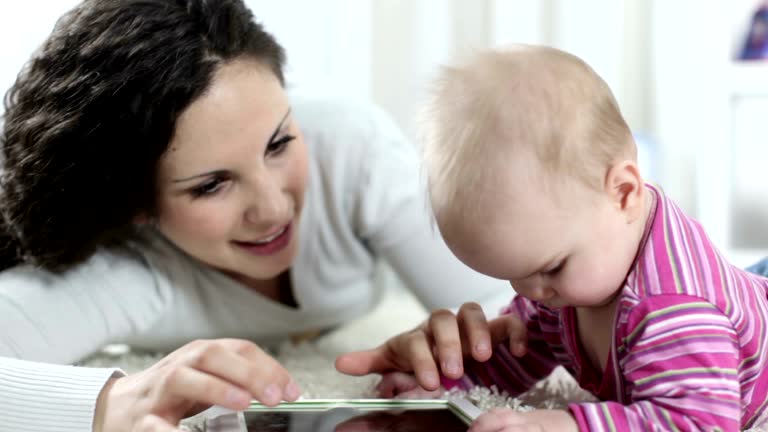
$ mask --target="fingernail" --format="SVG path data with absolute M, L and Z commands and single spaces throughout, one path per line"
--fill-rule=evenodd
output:
M 443 369 L 446 374 L 455 375 L 459 373 L 460 371 L 460 367 L 458 361 L 455 359 L 447 359 L 443 365 Z
M 430 387 L 438 387 L 440 383 L 439 382 L 439 378 L 437 374 L 433 372 L 426 372 L 422 374 L 422 379 L 425 384 Z
M 519 342 L 514 344 L 514 350 L 517 355 L 522 355 L 525 353 L 526 347 L 526 346 L 522 343 Z
M 290 380 L 285 389 L 285 396 L 287 401 L 294 401 L 298 399 L 301 395 L 301 391 L 298 385 L 294 380 Z
M 251 395 L 243 390 L 237 389 L 229 389 L 226 393 L 226 398 L 229 403 L 238 407 L 246 406 L 250 404 L 251 399 Z
M 476 353 L 481 354 L 485 354 L 490 351 L 489 345 L 484 342 L 479 342 L 481 343 L 476 344 L 475 349 Z
M 275 405 L 279 403 L 281 399 L 281 395 L 279 390 L 276 385 L 270 384 L 265 388 L 263 397 L 264 399 L 262 402 L 266 405 Z

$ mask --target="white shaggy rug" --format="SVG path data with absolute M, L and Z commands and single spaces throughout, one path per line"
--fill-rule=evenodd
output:
M 391 288 L 374 312 L 364 318 L 348 324 L 314 341 L 295 345 L 287 343 L 282 346 L 276 356 L 298 382 L 303 391 L 302 398 L 362 398 L 375 397 L 373 390 L 379 376 L 355 377 L 345 376 L 335 371 L 334 362 L 336 355 L 347 351 L 370 348 L 379 344 L 391 335 L 409 329 L 421 322 L 427 314 L 410 294 L 398 288 Z M 524 395 L 517 398 L 510 398 L 505 394 L 501 394 L 494 388 L 475 388 L 466 396 L 482 410 L 498 407 L 508 407 L 523 410 L 539 408 L 562 408 L 572 401 L 590 401 L 594 399 L 590 394 L 580 389 L 573 378 L 562 369 L 556 369 L 553 374 Z M 83 363 L 90 366 L 117 366 L 129 373 L 143 369 L 160 359 L 162 355 L 132 353 L 123 348 L 112 346 Z M 184 421 L 185 428 L 196 431 L 203 430 L 199 417 Z M 750 432 L 768 432 L 768 425 L 759 428 L 751 429 Z M 396 314 L 397 320 L 391 318 Z

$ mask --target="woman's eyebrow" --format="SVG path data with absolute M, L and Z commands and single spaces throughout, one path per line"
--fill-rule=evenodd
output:
M 174 183 L 184 182 L 200 178 L 212 176 L 222 176 L 227 174 L 227 171 L 223 170 L 216 170 L 212 171 L 199 174 L 190 177 L 179 179 L 175 179 L 171 181 Z
M 288 110 L 284 116 L 281 120 L 277 127 L 272 134 L 267 142 L 267 145 L 271 144 L 275 139 L 278 134 L 283 127 L 286 120 L 287 119 L 291 112 L 291 108 L 289 106 Z
M 220 176 L 226 174 L 226 171 L 222 170 L 215 170 L 213 171 L 207 172 L 184 178 L 180 179 L 175 179 L 171 181 L 174 183 L 184 182 L 204 177 L 213 176 Z M 274 130 L 267 143 L 268 144 L 272 143 L 280 131 L 283 127 L 286 120 L 291 112 L 290 106 L 285 115 L 283 116 L 275 130 Z

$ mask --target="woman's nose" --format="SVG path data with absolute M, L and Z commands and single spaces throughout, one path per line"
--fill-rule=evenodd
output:
M 284 219 L 288 217 L 286 209 L 286 197 L 281 193 L 281 189 L 273 183 L 262 181 L 260 186 L 249 192 L 250 197 L 245 209 L 244 217 L 248 223 L 261 226 L 271 226 L 289 222 L 290 221 Z

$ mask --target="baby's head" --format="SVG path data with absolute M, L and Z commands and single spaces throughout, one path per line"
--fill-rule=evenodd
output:
M 647 215 L 646 194 L 636 161 L 636 149 L 630 131 L 608 86 L 589 66 L 575 56 L 547 47 L 515 46 L 507 49 L 483 52 L 461 66 L 444 69 L 426 111 L 425 161 L 431 202 L 440 231 L 455 254 L 470 267 L 494 277 L 509 280 L 520 294 L 553 306 L 565 305 L 594 306 L 606 303 L 621 285 L 636 255 Z

